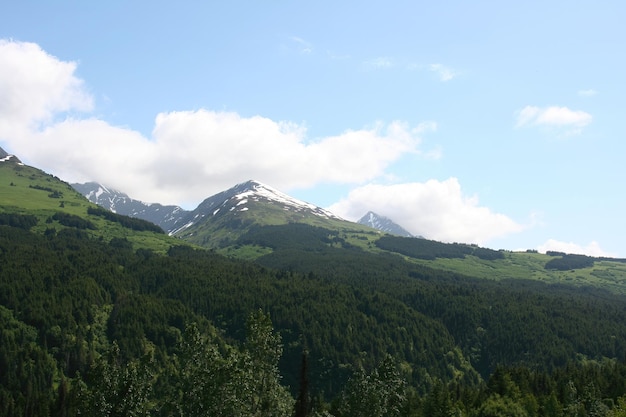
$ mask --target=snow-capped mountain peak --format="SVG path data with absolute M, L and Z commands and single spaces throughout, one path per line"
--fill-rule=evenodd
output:
M 172 229 L 171 234 L 178 236 L 194 233 L 192 229 L 203 223 L 215 221 L 227 214 L 232 215 L 232 219 L 241 219 L 245 212 L 255 213 L 252 216 L 261 221 L 271 219 L 278 222 L 297 222 L 311 215 L 326 220 L 341 220 L 339 217 L 328 211 L 309 203 L 294 198 L 272 187 L 255 180 L 249 180 L 205 199 L 200 205 Z
M 143 219 L 155 223 L 165 230 L 169 232 L 180 219 L 185 216 L 188 212 L 177 206 L 166 206 L 156 203 L 152 204 L 133 199 L 124 193 L 101 184 L 94 182 L 90 182 L 82 184 L 72 184 L 72 187 L 82 194 L 90 201 L 113 212 L 120 214 Z
M 11 162 L 16 163 L 20 165 L 23 165 L 21 161 L 14 155 L 8 153 L 3 149 L 0 146 L 0 162 Z
M 371 211 L 367 212 L 357 223 L 365 225 L 381 231 L 387 233 L 400 236 L 407 237 L 413 237 L 413 235 L 409 232 L 394 222 L 390 219 L 384 216 L 379 215 Z
M 245 208 L 245 204 L 249 201 L 268 201 L 282 205 L 284 210 L 304 211 L 308 211 L 318 216 L 328 218 L 340 219 L 339 217 L 326 210 L 314 205 L 292 197 L 270 186 L 254 180 L 251 180 L 244 183 L 236 185 L 233 189 L 236 193 L 233 198 L 238 200 L 237 206 L 244 206 L 239 209 L 242 210 Z
M 113 212 L 118 212 L 119 208 L 133 202 L 145 207 L 147 204 L 131 198 L 126 194 L 120 191 L 108 187 L 99 183 L 92 182 L 81 184 L 73 184 L 72 186 L 90 201 L 106 208 Z M 119 213 L 122 214 L 134 214 L 131 209 L 129 213 Z
M 186 211 L 176 206 L 163 206 L 159 204 L 148 204 L 131 198 L 123 193 L 97 183 L 71 184 L 74 188 L 93 202 L 117 213 L 150 221 L 158 225 L 171 235 L 188 237 L 205 232 L 208 223 L 210 228 L 217 224 L 232 228 L 242 224 L 250 225 L 256 222 L 263 224 L 280 224 L 305 221 L 321 222 L 343 220 L 327 210 L 292 197 L 270 186 L 257 181 L 250 180 L 207 198 L 192 211 Z

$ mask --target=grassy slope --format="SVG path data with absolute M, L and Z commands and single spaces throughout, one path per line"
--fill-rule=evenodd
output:
M 42 232 L 49 227 L 62 228 L 58 223 L 47 224 L 46 219 L 58 211 L 86 218 L 96 224 L 97 230 L 87 232 L 107 240 L 116 237 L 124 237 L 131 241 L 136 248 L 147 248 L 163 253 L 173 244 L 180 244 L 182 240 L 147 232 L 130 231 L 118 224 L 87 214 L 87 208 L 95 206 L 66 183 L 35 168 L 11 163 L 0 163 L 0 212 L 11 212 L 33 214 L 40 219 L 35 231 Z M 440 259 L 429 261 L 404 257 L 409 261 L 435 268 L 461 273 L 465 275 L 495 280 L 512 279 L 531 279 L 551 283 L 560 283 L 581 286 L 589 285 L 604 288 L 616 293 L 626 294 L 626 264 L 607 260 L 597 261 L 593 267 L 566 271 L 551 271 L 543 268 L 550 256 L 536 253 L 505 252 L 505 259 L 488 261 L 471 256 L 461 259 Z M 274 225 L 300 221 L 315 226 L 341 231 L 340 236 L 353 245 L 372 252 L 384 252 L 373 244 L 382 234 L 359 224 L 314 216 L 305 218 L 294 214 L 290 217 L 283 211 L 265 210 L 250 210 L 238 214 L 245 224 Z M 193 236 L 184 240 L 208 247 L 218 247 L 217 243 L 226 239 L 231 242 L 248 230 L 249 226 L 229 229 L 218 223 L 204 229 L 194 230 Z M 257 246 L 245 245 L 239 246 L 227 245 L 216 250 L 226 255 L 246 259 L 255 259 L 268 253 L 270 249 Z M 52 198 L 50 190 L 56 191 L 60 198 Z
M 478 278 L 497 280 L 514 279 L 530 279 L 552 284 L 567 284 L 581 287 L 586 286 L 591 286 L 603 288 L 618 294 L 626 294 L 626 263 L 607 260 L 596 261 L 593 267 L 564 271 L 546 270 L 545 265 L 552 257 L 544 254 L 524 252 L 503 252 L 505 259 L 493 260 L 484 260 L 474 256 L 467 256 L 463 258 L 439 258 L 435 260 L 425 260 L 399 255 L 409 262 L 420 264 L 436 269 L 440 269 Z M 375 246 L 375 241 L 382 235 L 378 232 L 360 225 L 341 222 L 334 222 L 335 230 L 342 230 L 339 236 L 347 242 L 364 250 L 375 253 L 387 252 Z M 270 249 L 256 246 L 245 246 L 235 247 L 231 246 L 221 251 L 231 256 L 254 259 L 270 252 Z M 327 225 L 322 227 L 332 228 Z
M 473 256 L 467 256 L 462 259 L 458 258 L 450 259 L 439 258 L 435 260 L 423 260 L 403 257 L 408 261 L 434 268 L 459 273 L 464 275 L 493 280 L 518 279 L 530 279 L 552 284 L 566 284 L 580 287 L 591 286 L 605 289 L 618 294 L 626 294 L 626 263 L 608 260 L 596 261 L 593 267 L 564 271 L 548 270 L 543 266 L 553 257 L 538 253 L 516 252 L 504 252 L 504 259 L 496 260 L 483 260 Z
M 318 216 L 314 216 L 286 210 L 279 206 L 261 204 L 251 201 L 246 205 L 249 209 L 245 211 L 237 211 L 226 214 L 221 213 L 217 215 L 209 222 L 202 222 L 192 226 L 182 232 L 177 236 L 187 241 L 205 247 L 214 249 L 221 253 L 248 259 L 253 259 L 268 253 L 268 248 L 263 248 L 234 246 L 237 239 L 248 231 L 252 225 L 261 226 L 283 225 L 289 223 L 303 223 L 333 230 L 341 230 L 347 233 L 365 234 L 372 233 L 372 229 L 355 223 Z
M 59 211 L 88 219 L 96 225 L 97 229 L 87 231 L 90 235 L 102 238 L 107 241 L 114 237 L 125 238 L 132 242 L 135 248 L 145 248 L 164 253 L 173 244 L 181 244 L 180 240 L 146 231 L 139 232 L 130 230 L 117 223 L 108 221 L 98 216 L 91 216 L 87 214 L 87 207 L 96 207 L 68 184 L 42 171 L 32 167 L 10 163 L 0 163 L 0 212 L 6 212 L 35 215 L 40 221 L 32 230 L 43 233 L 47 228 L 55 227 L 59 231 L 63 226 L 57 222 L 47 223 L 47 219 Z M 57 197 L 50 197 L 54 192 Z

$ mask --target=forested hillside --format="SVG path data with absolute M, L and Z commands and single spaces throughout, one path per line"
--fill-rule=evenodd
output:
M 189 405 L 183 378 L 201 378 L 202 372 L 217 372 L 232 383 L 235 391 L 254 380 L 255 372 L 267 372 L 276 379 L 273 388 L 257 387 L 280 399 L 276 410 L 292 407 L 301 386 L 302 353 L 307 352 L 307 391 L 318 410 L 325 409 L 337 415 L 352 415 L 349 397 L 378 379 L 383 365 L 391 373 L 383 377 L 402 381 L 402 406 L 397 415 L 428 415 L 429 407 L 485 411 L 489 407 L 535 407 L 536 416 L 545 401 L 560 409 L 572 405 L 574 390 L 579 407 L 607 407 L 624 395 L 626 302 L 619 296 L 597 290 L 585 290 L 526 281 L 489 282 L 418 267 L 393 256 L 374 257 L 357 249 L 328 249 L 302 254 L 268 255 L 259 265 L 228 259 L 209 252 L 181 246 L 171 248 L 166 256 L 144 249 L 135 250 L 121 238 L 108 242 L 88 237 L 87 232 L 72 228 L 44 234 L 30 233 L 27 220 L 25 227 L 0 226 L 0 299 L 2 322 L 1 355 L 3 415 L 46 415 L 51 410 L 68 413 L 105 406 L 116 398 L 97 397 L 100 390 L 120 392 L 99 382 L 104 373 L 113 385 L 131 381 L 142 394 L 127 400 L 142 404 L 140 414 L 172 415 L 171 407 Z M 249 363 L 250 314 L 258 310 L 254 320 L 262 322 L 267 335 L 275 328 L 273 355 L 263 366 Z M 209 357 L 189 358 L 188 343 L 201 343 Z M 198 393 L 195 402 L 225 397 L 217 392 Z M 186 362 L 190 374 L 176 374 L 183 360 L 206 362 Z M 197 322 L 197 331 L 186 327 Z
M 169 238 L 151 224 L 104 211 L 83 200 L 64 183 L 31 167 L 0 165 L 6 184 L 0 184 L 0 347 L 0 416 L 152 415 L 157 416 L 230 415 L 250 416 L 329 415 L 338 416 L 581 416 L 626 415 L 626 299 L 619 290 L 623 279 L 620 262 L 561 254 L 517 256 L 473 246 L 389 237 L 297 223 L 248 228 L 231 246 L 236 255 L 255 250 L 254 262 L 228 257 Z M 522 279 L 520 259 L 550 273 L 571 274 L 561 268 L 585 268 L 612 286 L 585 286 L 583 281 Z M 463 261 L 470 272 L 493 264 L 493 278 L 483 272 L 479 277 L 459 272 Z M 508 279 L 501 264 L 516 272 Z

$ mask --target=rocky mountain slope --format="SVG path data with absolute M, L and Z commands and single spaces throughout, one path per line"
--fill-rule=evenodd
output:
M 400 226 L 392 220 L 387 217 L 379 215 L 371 211 L 370 211 L 357 221 L 357 223 L 362 224 L 389 234 L 405 237 L 413 237 L 413 235 L 405 229 Z
M 3 149 L 0 146 L 0 162 L 12 162 L 16 163 L 21 164 L 21 161 L 14 155 L 8 153 Z
M 301 223 L 334 229 L 339 228 L 351 228 L 363 231 L 364 227 L 342 219 L 327 210 L 306 202 L 294 198 L 272 187 L 254 180 L 250 180 L 207 198 L 177 223 L 171 234 L 182 239 L 207 247 L 225 247 L 233 244 L 243 234 L 254 226 L 281 225 L 293 223 Z
M 189 212 L 178 206 L 172 205 L 162 205 L 158 203 L 146 203 L 132 198 L 120 191 L 105 186 L 95 182 L 89 182 L 81 184 L 73 183 L 72 187 L 82 194 L 90 201 L 115 213 L 149 221 L 159 226 L 165 231 L 170 233 L 175 227 Z

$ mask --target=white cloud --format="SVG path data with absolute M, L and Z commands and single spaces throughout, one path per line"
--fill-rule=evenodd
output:
M 363 183 L 385 174 L 387 167 L 406 153 L 419 153 L 420 133 L 437 128 L 431 121 L 413 128 L 399 121 L 347 132 L 310 142 L 303 127 L 258 116 L 246 118 L 231 112 L 215 112 L 206 110 L 170 112 L 157 115 L 151 138 L 146 137 L 131 129 L 112 126 L 104 121 L 93 118 L 68 117 L 68 112 L 90 109 L 92 100 L 74 73 L 76 65 L 62 61 L 47 54 L 36 45 L 3 41 L 0 45 L 0 134 L 8 151 L 16 154 L 27 163 L 40 167 L 70 182 L 94 180 L 124 191 L 136 198 L 164 203 L 193 204 L 240 181 L 258 179 L 284 190 L 311 186 L 319 182 L 340 183 Z
M 393 63 L 391 59 L 387 57 L 379 57 L 365 62 L 364 64 L 366 68 L 373 69 L 387 69 L 392 67 Z
M 614 257 L 614 255 L 605 252 L 595 240 L 584 246 L 571 242 L 566 242 L 550 239 L 536 249 L 542 253 L 546 253 L 548 251 L 553 251 L 562 252 L 570 254 L 580 254 L 597 257 Z
M 50 121 L 57 113 L 72 111 L 89 111 L 93 107 L 92 99 L 85 89 L 83 82 L 74 75 L 77 63 L 71 62 L 63 62 L 43 51 L 37 44 L 4 40 L 0 40 L 0 138 L 9 136 L 15 131 L 30 127 L 36 124 Z
M 419 138 L 417 131 L 400 122 L 347 132 L 311 143 L 306 142 L 304 129 L 294 124 L 276 122 L 259 116 L 244 118 L 235 113 L 199 111 L 161 113 L 157 116 L 151 140 L 132 130 L 113 126 L 97 119 L 79 120 L 69 119 L 49 126 L 41 131 L 33 131 L 8 140 L 11 150 L 18 155 L 28 155 L 29 162 L 69 181 L 95 180 L 124 191 L 135 198 L 166 203 L 191 204 L 241 181 L 255 178 L 284 190 L 311 186 L 319 182 L 356 183 L 370 180 L 384 174 L 386 168 L 403 154 L 410 152 L 418 153 Z
M 312 53 L 313 49 L 313 47 L 311 43 L 301 38 L 296 36 L 292 36 L 291 39 L 297 45 L 298 49 L 301 54 L 308 54 Z
M 458 74 L 457 72 L 450 68 L 441 64 L 431 64 L 429 68 L 432 72 L 436 73 L 440 80 L 444 82 L 449 81 L 456 77 Z
M 596 90 L 592 89 L 587 89 L 583 90 L 579 90 L 578 93 L 579 96 L 588 97 L 594 96 L 598 94 L 598 93 Z
M 419 153 L 420 133 L 437 128 L 434 123 L 428 122 L 413 128 L 401 122 L 381 123 L 369 128 L 348 131 L 312 142 L 307 141 L 305 128 L 295 124 L 275 121 L 260 116 L 245 118 L 231 112 L 215 112 L 206 110 L 170 112 L 157 115 L 152 136 L 148 138 L 131 129 L 112 126 L 104 121 L 93 118 L 70 117 L 69 112 L 90 110 L 93 98 L 85 91 L 82 80 L 75 76 L 76 63 L 62 61 L 49 55 L 35 44 L 0 41 L 0 136 L 9 151 L 18 155 L 28 163 L 42 168 L 70 182 L 94 180 L 122 190 L 136 198 L 167 203 L 192 204 L 239 181 L 258 179 L 285 190 L 311 186 L 319 182 L 344 183 L 363 183 L 384 174 L 387 167 L 407 152 Z
M 583 111 L 575 111 L 565 107 L 554 106 L 542 108 L 534 106 L 527 106 L 517 113 L 517 120 L 516 127 L 537 126 L 542 126 L 562 128 L 566 128 L 570 127 L 575 128 L 571 133 L 579 133 L 581 128 L 586 126 L 591 123 L 593 118 L 591 114 Z
M 489 208 L 480 206 L 477 198 L 464 196 L 457 178 L 451 178 L 444 181 L 430 180 L 424 183 L 410 183 L 390 185 L 366 185 L 355 189 L 345 198 L 328 208 L 338 215 L 350 220 L 357 220 L 369 210 L 390 218 L 413 234 L 440 241 L 483 244 L 494 238 L 521 231 L 524 227 L 504 215 L 492 212 Z

